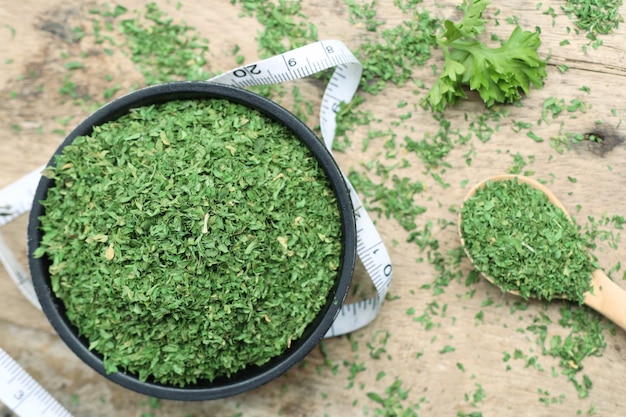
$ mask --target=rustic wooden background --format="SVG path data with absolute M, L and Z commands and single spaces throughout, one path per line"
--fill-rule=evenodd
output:
M 52 330 L 45 317 L 23 297 L 4 270 L 0 270 L 0 345 L 76 416 L 356 416 L 408 416 L 411 409 L 419 416 L 622 416 L 626 394 L 626 332 L 604 330 L 605 348 L 583 361 L 577 380 L 586 375 L 592 384 L 588 397 L 580 398 L 574 384 L 563 375 L 558 359 L 544 353 L 530 327 L 541 317 L 549 335 L 569 333 L 558 322 L 563 303 L 521 303 L 483 281 L 466 285 L 465 278 L 472 269 L 465 259 L 456 267 L 449 252 L 459 250 L 455 212 L 471 184 L 519 165 L 549 185 L 582 225 L 589 224 L 588 216 L 624 216 L 626 155 L 624 144 L 626 124 L 626 30 L 623 23 L 615 33 L 601 37 L 603 44 L 595 50 L 561 9 L 564 1 L 500 1 L 488 8 L 489 32 L 505 37 L 512 29 L 505 18 L 516 16 L 523 29 L 541 28 L 541 56 L 549 58 L 547 85 L 526 97 L 519 106 L 500 107 L 508 114 L 494 121 L 475 96 L 444 113 L 450 124 L 450 134 L 474 134 L 466 144 L 457 144 L 440 167 L 428 170 L 415 155 L 399 147 L 396 161 L 385 157 L 385 139 L 373 139 L 365 151 L 361 145 L 370 129 L 393 130 L 400 145 L 406 135 L 418 140 L 439 130 L 439 121 L 416 104 L 425 91 L 411 81 L 400 87 L 390 86 L 376 96 L 364 94 L 360 110 L 373 113 L 375 120 L 350 134 L 352 146 L 336 157 L 343 170 L 365 172 L 364 166 L 377 161 L 386 166 L 406 159 L 412 166 L 395 169 L 390 173 L 424 183 L 425 190 L 414 197 L 414 204 L 427 208 L 417 219 L 417 231 L 432 230 L 431 245 L 422 250 L 392 217 L 375 219 L 393 260 L 394 276 L 389 297 L 375 323 L 349 336 L 327 340 L 299 366 L 258 390 L 232 398 L 208 402 L 153 401 L 108 382 L 77 359 Z M 92 27 L 89 9 L 104 3 L 78 0 L 0 0 L 0 186 L 5 186 L 48 160 L 65 133 L 93 109 L 62 100 L 59 91 L 68 72 L 63 56 L 83 57 L 91 64 L 72 75 L 77 87 L 94 95 L 104 87 L 103 74 L 111 74 L 121 85 L 120 95 L 142 77 L 121 54 L 109 56 L 88 40 Z M 158 0 L 159 8 L 192 26 L 210 42 L 208 71 L 228 70 L 236 65 L 232 52 L 237 44 L 248 63 L 258 59 L 256 36 L 262 27 L 253 17 L 241 16 L 241 7 L 225 0 L 209 2 L 187 1 L 178 9 L 175 2 Z M 341 1 L 304 0 L 302 13 L 317 27 L 319 39 L 340 39 L 356 51 L 370 34 L 361 23 L 349 23 L 348 7 Z M 609 224 L 594 254 L 620 286 L 626 287 L 620 262 L 624 252 L 618 229 Z M 586 111 L 564 112 L 541 123 L 543 105 L 549 98 L 584 101 Z M 24 264 L 26 215 L 1 230 Z M 603 136 L 602 145 L 584 141 L 559 154 L 550 140 L 568 132 Z M 391 0 L 379 0 L 375 7 L 384 28 L 392 28 L 408 18 Z M 425 1 L 417 6 L 440 18 L 458 18 L 457 1 Z M 414 78 L 429 86 L 435 80 L 431 64 L 441 65 L 441 56 L 436 50 L 427 65 L 414 69 Z M 306 98 L 319 105 L 321 93 L 318 84 L 299 80 Z M 71 44 L 63 34 L 80 25 L 88 32 L 84 41 Z M 479 141 L 475 133 L 480 121 L 491 129 L 489 141 Z M 131 11 L 144 9 L 143 0 L 125 0 L 120 2 Z M 545 140 L 537 143 L 525 134 L 530 130 Z M 518 123 L 528 123 L 531 127 L 517 132 Z M 436 295 L 433 290 L 437 281 L 444 292 Z M 386 400 L 386 406 L 374 401 L 375 394 Z M 416 320 L 430 317 L 432 327 Z M 11 415 L 0 405 L 0 415 Z M 443 285 L 444 276 L 453 277 Z

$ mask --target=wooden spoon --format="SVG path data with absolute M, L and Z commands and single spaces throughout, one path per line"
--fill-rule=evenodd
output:
M 600 268 L 592 272 L 591 283 L 592 290 L 585 293 L 584 299 L 584 303 L 609 319 L 624 330 L 626 330 L 626 291 L 611 280 Z M 567 210 L 552 192 L 542 184 L 528 177 L 516 175 L 498 175 L 486 179 L 475 185 L 468 193 L 464 201 L 466 201 L 474 195 L 478 189 L 483 188 L 486 182 L 493 181 L 510 180 L 516 178 L 519 182 L 523 182 L 544 193 L 548 198 L 551 203 L 558 207 L 571 219 Z M 462 219 L 459 211 L 458 226 L 458 230 L 461 240 L 462 245 L 469 259 L 474 263 L 466 248 L 464 240 L 461 231 L 461 225 Z M 493 278 L 482 273 L 485 278 L 493 284 L 494 282 Z M 508 293 L 519 295 L 517 291 L 512 290 Z

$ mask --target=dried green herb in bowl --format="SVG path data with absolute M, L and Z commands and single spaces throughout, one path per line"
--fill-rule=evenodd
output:
M 205 83 L 171 83 L 132 93 L 110 108 L 106 106 L 76 129 L 80 134 L 71 134 L 52 160 L 39 187 L 29 229 L 29 250 L 34 282 L 44 311 L 64 340 L 89 364 L 120 384 L 152 396 L 175 399 L 210 399 L 237 394 L 269 381 L 292 366 L 314 347 L 331 325 L 346 294 L 354 265 L 355 237 L 353 213 L 344 179 L 321 142 L 291 114 L 268 100 L 247 91 Z
M 504 291 L 517 293 L 525 299 L 534 298 L 549 300 L 556 298 L 565 298 L 583 304 L 586 292 L 590 291 L 592 274 L 597 268 L 587 250 L 586 243 L 578 231 L 576 225 L 563 209 L 550 200 L 546 193 L 531 185 L 521 177 L 507 176 L 495 180 L 486 181 L 473 189 L 461 208 L 459 226 L 464 248 L 476 269 Z

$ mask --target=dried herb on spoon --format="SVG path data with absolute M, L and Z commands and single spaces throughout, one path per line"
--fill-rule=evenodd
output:
M 534 298 L 549 300 L 564 297 L 582 305 L 585 293 L 591 289 L 591 276 L 596 267 L 587 249 L 586 242 L 579 232 L 575 223 L 571 221 L 565 212 L 550 202 L 544 193 L 517 179 L 507 179 L 487 182 L 465 201 L 461 211 L 461 232 L 465 247 L 476 269 L 492 279 L 495 284 L 505 291 L 516 291 L 523 299 Z

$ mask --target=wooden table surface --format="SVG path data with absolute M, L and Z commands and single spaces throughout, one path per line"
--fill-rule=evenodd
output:
M 405 230 L 396 219 L 371 212 L 392 258 L 394 273 L 387 300 L 375 322 L 351 335 L 326 340 L 298 366 L 259 389 L 232 398 L 202 402 L 154 401 L 109 382 L 76 358 L 55 333 L 44 316 L 23 297 L 4 269 L 0 270 L 0 345 L 75 416 L 366 416 L 528 416 L 623 415 L 626 398 L 626 333 L 602 321 L 604 346 L 578 364 L 549 355 L 551 336 L 571 334 L 571 329 L 560 324 L 561 311 L 580 311 L 566 302 L 523 302 L 482 281 L 467 282 L 472 266 L 458 256 L 460 244 L 456 229 L 456 211 L 469 187 L 487 176 L 517 170 L 546 181 L 583 228 L 595 227 L 599 230 L 595 255 L 619 286 L 626 287 L 620 263 L 624 253 L 619 220 L 625 213 L 626 153 L 623 142 L 626 135 L 626 24 L 613 34 L 599 37 L 604 43 L 595 49 L 562 10 L 563 1 L 499 1 L 487 8 L 488 32 L 504 38 L 513 30 L 508 18 L 515 17 L 524 30 L 541 29 L 541 56 L 548 59 L 546 84 L 523 99 L 519 105 L 503 106 L 490 113 L 475 96 L 447 110 L 443 122 L 417 104 L 435 78 L 432 65 L 442 65 L 441 50 L 434 50 L 426 65 L 414 68 L 412 79 L 402 86 L 387 85 L 379 95 L 358 93 L 365 100 L 357 109 L 373 120 L 349 133 L 351 147 L 335 156 L 344 173 L 354 170 L 387 187 L 379 202 L 365 199 L 369 208 L 395 203 L 393 176 L 425 187 L 414 195 L 411 207 L 424 207 L 413 230 Z M 79 105 L 60 93 L 72 81 L 74 90 L 98 98 L 105 87 L 120 83 L 119 95 L 142 83 L 142 76 L 122 53 L 107 54 L 93 39 L 92 9 L 105 2 L 72 0 L 2 0 L 0 4 L 0 184 L 4 187 L 47 161 L 66 133 L 91 112 L 94 101 Z M 250 63 L 259 58 L 257 38 L 263 27 L 253 16 L 242 16 L 240 5 L 224 0 L 210 2 L 186 1 L 178 8 L 175 2 L 158 0 L 158 6 L 178 22 L 184 21 L 209 40 L 207 71 L 218 72 L 235 67 L 234 48 Z M 367 31 L 363 22 L 351 21 L 347 5 L 340 1 L 302 0 L 302 20 L 316 26 L 319 39 L 340 39 L 356 52 L 367 40 L 410 19 L 392 0 L 379 0 L 374 7 L 382 24 L 377 34 Z M 437 167 L 427 167 L 416 154 L 404 146 L 407 137 L 441 151 L 448 142 L 453 148 Z M 1 229 L 4 237 L 25 265 L 26 215 Z M 432 17 L 458 19 L 457 1 L 423 1 L 416 10 L 428 10 Z M 602 144 L 583 141 L 559 152 L 555 143 L 569 134 L 602 136 Z M 322 91 L 318 82 L 298 80 L 305 98 L 318 107 Z M 568 367 L 582 368 L 574 377 L 578 384 L 592 383 L 587 396 L 562 372 Z M 145 8 L 142 0 L 122 0 L 129 13 Z M 82 27 L 86 36 L 78 42 L 67 42 L 75 27 Z M 556 116 L 547 111 L 549 103 L 561 103 L 564 109 Z M 375 129 L 388 133 L 370 140 L 365 150 L 362 144 Z M 88 62 L 83 69 L 68 70 L 68 61 Z M 547 335 L 545 346 L 537 341 L 542 334 Z M 11 415 L 0 404 L 0 415 Z M 529 131 L 544 141 L 530 139 Z

